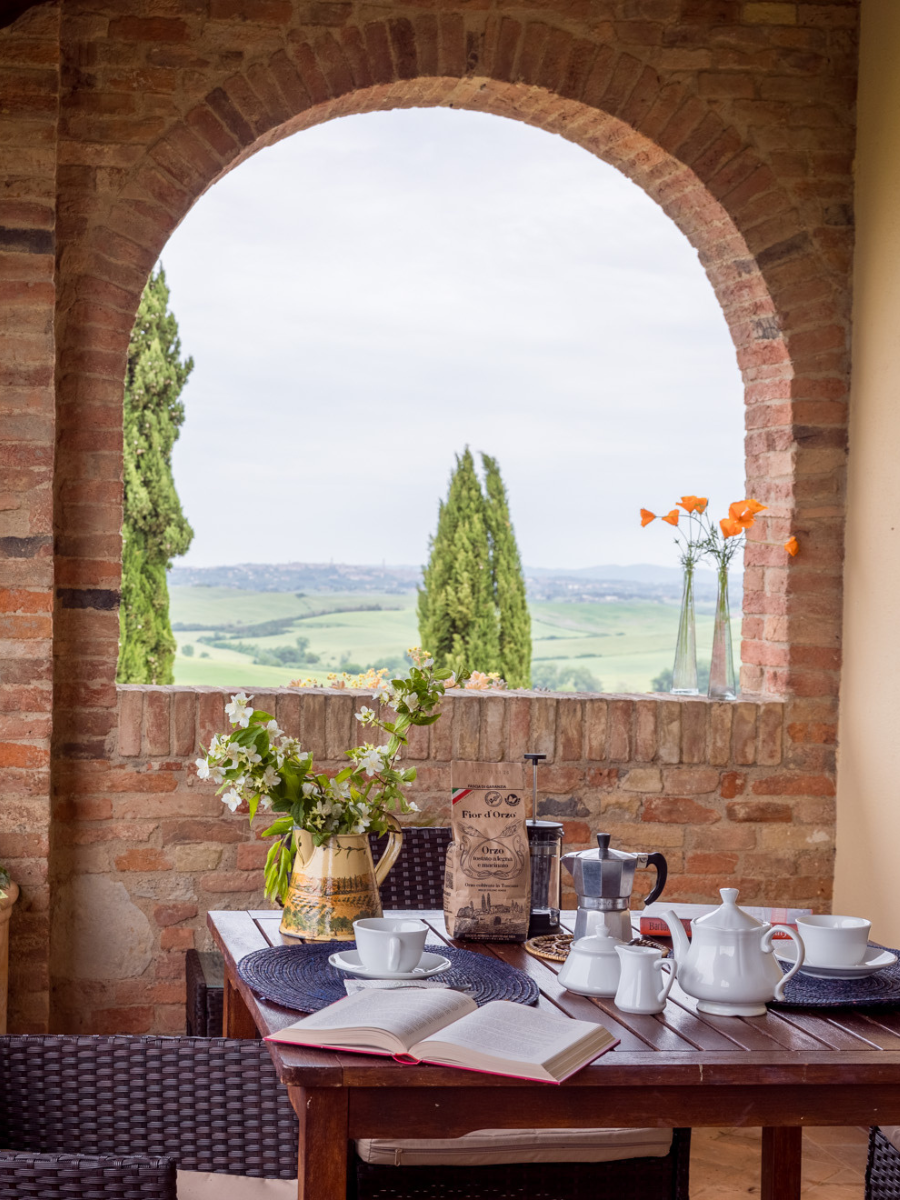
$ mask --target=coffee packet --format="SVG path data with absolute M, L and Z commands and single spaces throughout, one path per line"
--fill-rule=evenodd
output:
M 452 839 L 447 854 L 444 891 L 444 915 L 449 935 L 459 939 L 501 941 L 525 941 L 529 923 L 530 865 L 524 797 L 524 766 L 519 764 L 455 762 L 451 764 L 451 821 Z

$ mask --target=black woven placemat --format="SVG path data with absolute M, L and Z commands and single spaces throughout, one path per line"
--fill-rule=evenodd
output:
M 786 985 L 784 1001 L 770 1003 L 772 1008 L 829 1008 L 900 1007 L 900 957 L 898 962 L 862 979 L 849 980 L 813 978 L 800 972 Z M 900 951 L 869 942 L 870 947 L 900 955 Z M 779 963 L 785 973 L 791 968 L 791 963 Z
M 239 976 L 262 998 L 300 1012 L 315 1012 L 346 996 L 344 982 L 348 975 L 330 965 L 327 958 L 336 951 L 347 951 L 355 948 L 355 941 L 333 941 L 332 942 L 266 948 L 252 953 L 241 960 L 237 968 Z M 459 948 L 428 944 L 424 951 L 446 956 L 451 962 L 450 970 L 433 977 L 456 988 L 464 988 L 479 1006 L 493 1000 L 509 1000 L 524 1004 L 536 1004 L 539 994 L 537 984 L 522 971 L 492 957 Z

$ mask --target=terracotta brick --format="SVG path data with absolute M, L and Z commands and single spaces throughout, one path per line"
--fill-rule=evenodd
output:
M 790 823 L 792 819 L 792 810 L 789 805 L 783 804 L 744 800 L 726 804 L 726 813 L 729 820 L 737 822 L 767 822 Z
M 116 869 L 120 871 L 167 871 L 172 869 L 172 862 L 162 851 L 150 848 L 134 848 L 116 857 L 115 861 Z
M 660 762 L 667 763 L 678 763 L 681 759 L 681 726 L 682 704 L 674 701 L 659 701 L 658 706 L 658 748 L 657 755 Z
M 732 753 L 734 762 L 739 765 L 752 765 L 756 760 L 757 710 L 755 705 L 747 703 L 735 703 L 733 711 L 732 734 Z
M 681 705 L 681 761 L 685 763 L 701 763 L 707 760 L 707 704 L 703 702 L 686 702 Z
M 566 762 L 580 761 L 583 756 L 584 701 L 562 698 L 558 703 L 557 726 L 557 759 Z
M 151 689 L 146 692 L 144 699 L 144 752 L 149 755 L 167 755 L 170 750 L 170 694 L 162 689 Z
M 714 809 L 704 806 L 689 798 L 649 797 L 643 804 L 642 820 L 652 822 L 678 823 L 682 825 L 715 823 L 721 820 L 720 814 Z
M 556 750 L 556 726 L 557 708 L 560 701 L 549 697 L 538 697 L 533 700 L 531 706 L 530 746 L 528 751 L 546 754 L 548 763 L 553 763 Z
M 163 928 L 181 923 L 182 921 L 191 919 L 197 916 L 198 910 L 196 903 L 180 903 L 176 904 L 157 905 L 154 910 L 154 919 L 157 925 Z
M 635 705 L 635 741 L 634 756 L 637 762 L 650 762 L 654 760 L 657 750 L 657 710 L 658 706 L 656 701 L 638 701 Z
M 608 704 L 608 754 L 610 761 L 627 763 L 631 757 L 631 731 L 633 704 L 630 700 L 610 700 Z
M 672 792 L 694 794 L 712 793 L 718 788 L 720 777 L 718 770 L 708 767 L 676 767 L 664 769 L 662 773 L 664 790 Z
M 589 761 L 604 761 L 607 756 L 608 704 L 606 700 L 590 699 L 585 703 L 586 745 L 586 755 Z
M 195 930 L 188 928 L 169 927 L 162 931 L 160 937 L 160 949 L 172 949 L 185 950 L 194 948 L 195 940 Z
M 482 761 L 497 762 L 504 760 L 506 749 L 506 727 L 507 707 L 502 697 L 487 695 L 481 707 L 481 719 L 479 757 Z M 426 752 L 420 756 L 427 757 L 427 741 Z M 427 732 L 423 728 L 422 733 Z
M 474 694 L 459 697 L 456 706 L 458 710 L 454 731 L 453 756 L 456 760 L 473 761 L 478 760 L 481 725 L 481 699 Z

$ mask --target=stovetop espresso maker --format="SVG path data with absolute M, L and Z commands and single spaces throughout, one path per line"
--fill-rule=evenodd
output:
M 666 858 L 660 853 L 632 853 L 609 848 L 610 834 L 597 833 L 597 848 L 563 855 L 562 862 L 572 876 L 578 899 L 578 907 L 574 932 L 575 939 L 603 931 L 627 943 L 633 938 L 630 903 L 636 869 L 653 866 L 657 873 L 655 885 L 643 903 L 648 904 L 656 900 L 662 892 L 667 878 Z

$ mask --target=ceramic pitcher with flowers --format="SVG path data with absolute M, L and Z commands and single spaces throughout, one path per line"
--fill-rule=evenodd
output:
M 317 846 L 308 830 L 294 828 L 295 853 L 290 883 L 285 900 L 280 933 L 314 941 L 354 940 L 354 920 L 383 916 L 379 888 L 400 852 L 402 844 L 402 831 L 396 827 L 388 830 L 388 842 L 382 857 L 374 864 L 367 834 L 337 834 Z
M 447 686 L 456 685 L 450 669 L 436 669 L 428 653 L 413 647 L 408 677 L 388 680 L 379 674 L 371 696 L 383 711 L 393 709 L 390 721 L 365 705 L 354 715 L 362 728 L 379 732 L 380 744 L 365 741 L 344 751 L 349 763 L 339 770 L 317 768 L 310 752 L 303 750 L 298 740 L 284 731 L 272 715 L 254 707 L 246 693 L 237 693 L 224 708 L 233 728 L 229 734 L 214 736 L 205 757 L 197 760 L 198 777 L 216 782 L 224 803 L 232 812 L 246 804 L 252 822 L 260 807 L 279 814 L 261 836 L 273 839 L 264 870 L 266 898 L 280 898 L 284 904 L 281 933 L 310 940 L 353 939 L 353 921 L 383 915 L 378 889 L 400 852 L 402 836 L 394 814 L 407 815 L 419 810 L 404 792 L 416 779 L 416 767 L 398 762 L 410 727 L 431 725 L 440 718 L 439 704 Z M 368 833 L 389 835 L 386 849 L 376 868 L 369 847 Z

